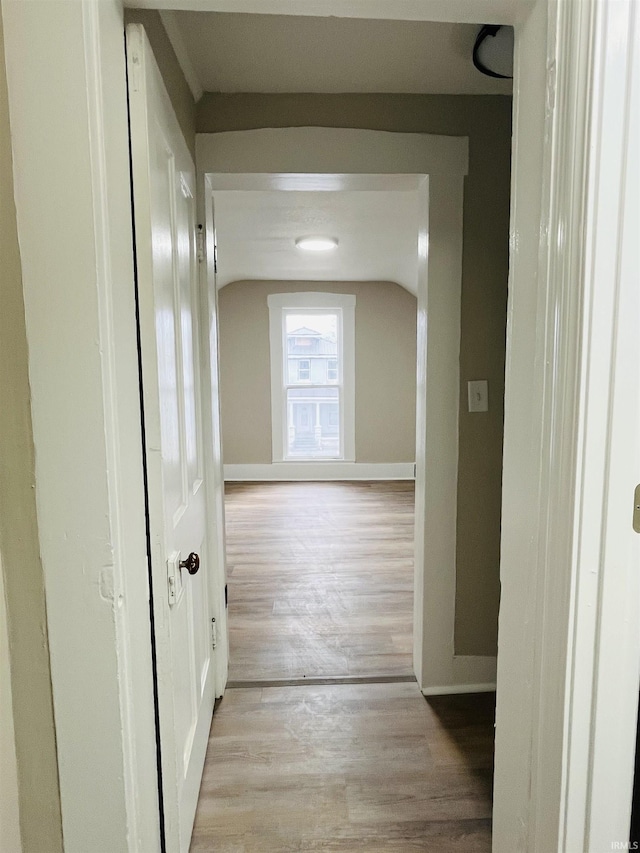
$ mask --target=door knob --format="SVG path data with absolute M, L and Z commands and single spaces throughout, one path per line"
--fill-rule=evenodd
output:
M 181 560 L 179 564 L 181 569 L 183 568 L 187 570 L 190 575 L 194 575 L 198 572 L 200 565 L 200 558 L 198 554 L 194 552 L 191 552 L 186 560 Z

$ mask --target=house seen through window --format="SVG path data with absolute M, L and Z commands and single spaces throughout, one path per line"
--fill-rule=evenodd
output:
M 338 387 L 339 337 L 338 312 L 295 313 L 286 311 L 284 317 L 285 323 L 287 368 L 286 372 L 287 420 L 287 458 L 337 458 L 341 457 L 340 438 L 340 397 Z

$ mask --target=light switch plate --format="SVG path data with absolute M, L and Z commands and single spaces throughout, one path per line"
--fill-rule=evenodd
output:
M 488 380 L 476 380 L 468 382 L 468 412 L 484 412 L 488 411 Z

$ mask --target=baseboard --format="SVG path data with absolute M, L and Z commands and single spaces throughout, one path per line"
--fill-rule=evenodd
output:
M 425 696 L 449 695 L 491 692 L 496 690 L 496 683 L 487 683 L 485 684 L 464 684 L 435 686 L 423 688 L 421 692 Z
M 246 482 L 251 481 L 320 481 L 343 480 L 414 480 L 414 463 L 369 463 L 347 462 L 317 462 L 282 462 L 267 464 L 224 464 L 224 481 Z

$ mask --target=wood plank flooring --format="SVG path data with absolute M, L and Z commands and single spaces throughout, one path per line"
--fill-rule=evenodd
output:
M 494 704 L 492 694 L 423 698 L 415 682 L 263 686 L 267 680 L 411 674 L 413 567 L 413 487 L 408 483 L 230 484 L 226 490 L 231 680 L 239 683 L 264 682 L 261 686 L 229 688 L 214 714 L 190 853 L 293 853 L 297 851 L 381 853 L 409 851 L 489 853 Z
M 492 694 L 423 698 L 414 683 L 228 689 L 214 717 L 190 853 L 279 853 L 307 851 L 382 853 L 420 850 L 435 853 L 490 853 L 490 832 L 494 699 Z
M 343 482 L 309 483 L 228 483 L 225 490 L 226 504 L 231 682 L 328 676 L 412 675 L 413 546 L 414 494 L 412 482 Z

